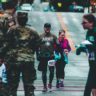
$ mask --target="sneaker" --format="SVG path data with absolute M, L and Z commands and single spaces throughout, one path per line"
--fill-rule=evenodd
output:
M 42 91 L 43 92 L 47 92 L 47 87 L 44 87 Z
M 48 84 L 48 88 L 49 92 L 52 92 L 52 84 Z
M 64 84 L 62 80 L 59 85 L 60 87 L 64 87 Z
M 58 85 L 60 85 L 58 81 L 56 84 L 56 88 L 57 88 L 61 87 Z
M 58 79 L 56 83 L 56 88 L 59 88 L 60 86 L 60 80 Z

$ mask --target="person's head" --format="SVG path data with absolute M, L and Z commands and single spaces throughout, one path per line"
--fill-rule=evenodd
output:
M 12 1 L 8 1 L 8 2 L 2 4 L 3 10 L 9 14 L 13 15 L 15 13 L 16 9 L 16 5 L 13 0 L 13 3 Z
M 51 24 L 49 23 L 45 23 L 44 26 L 44 30 L 46 34 L 49 34 L 51 29 Z
M 96 26 L 96 17 L 92 14 L 87 14 L 83 16 L 82 25 L 84 29 L 89 29 L 87 30 L 92 29 L 94 29 L 92 28 Z
M 28 20 L 28 13 L 24 12 L 18 12 L 17 15 L 17 20 L 19 25 L 21 26 L 25 26 Z
M 65 36 L 65 30 L 61 29 L 60 31 L 59 29 L 59 38 L 60 40 L 64 40 Z

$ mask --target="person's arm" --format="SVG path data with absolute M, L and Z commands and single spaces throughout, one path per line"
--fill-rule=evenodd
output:
M 71 48 L 68 40 L 66 38 L 65 40 L 66 44 L 66 48 L 63 49 L 65 50 L 63 50 L 66 55 L 68 55 L 68 54 L 71 50 Z
M 54 50 L 55 48 L 54 55 L 56 61 L 62 58 L 63 58 L 63 51 L 60 44 L 58 39 L 57 39 L 55 44 L 54 45 Z
M 35 31 L 33 29 L 31 33 L 34 34 L 34 39 L 30 41 L 33 41 L 29 43 L 33 44 L 32 45 L 32 49 L 36 52 L 36 57 L 38 61 L 39 59 L 39 53 L 40 41 L 40 37 L 38 33 Z
M 36 51 L 36 55 L 38 62 L 40 59 L 40 41 L 41 43 L 40 35 L 37 40 L 37 45 L 35 46 L 37 46 Z

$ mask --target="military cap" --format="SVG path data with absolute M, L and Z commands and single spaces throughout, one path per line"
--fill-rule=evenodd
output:
M 51 28 L 51 24 L 49 23 L 45 23 L 44 26 L 45 27 Z

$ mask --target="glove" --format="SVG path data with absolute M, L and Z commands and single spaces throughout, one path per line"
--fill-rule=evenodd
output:
M 61 59 L 61 54 L 60 53 L 56 53 L 55 51 L 54 56 L 56 62 L 58 60 Z
M 86 54 L 86 47 L 81 45 L 80 44 L 80 48 L 79 46 L 76 50 L 76 55 L 80 55 L 82 53 L 80 52 L 85 52 Z

